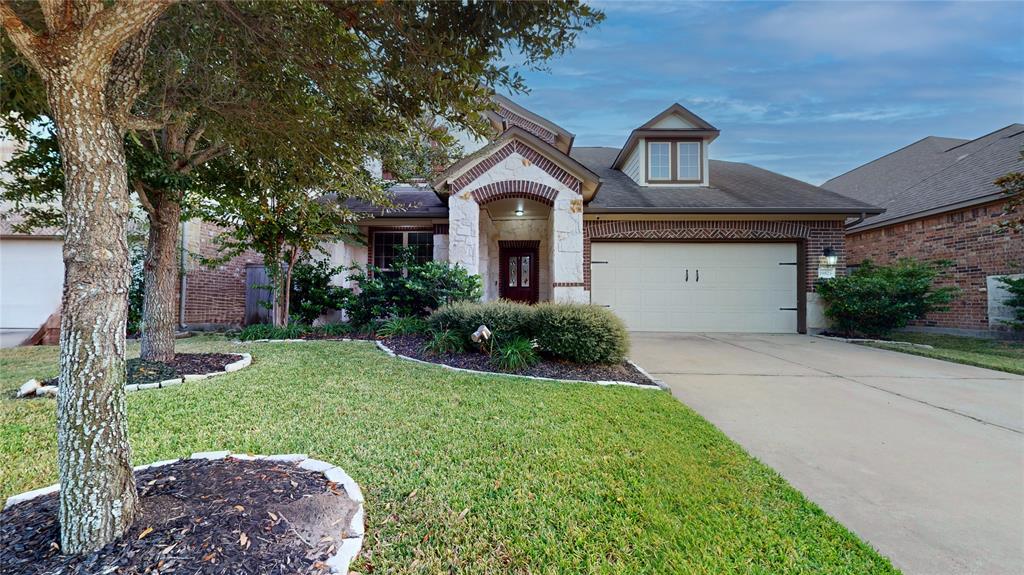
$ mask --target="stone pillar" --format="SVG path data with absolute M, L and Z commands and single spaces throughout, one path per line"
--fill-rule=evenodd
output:
M 433 251 L 432 256 L 434 261 L 448 261 L 449 253 L 449 239 L 451 237 L 447 234 L 434 234 L 433 239 Z
M 583 207 L 582 198 L 576 193 L 563 190 L 556 199 L 551 215 L 551 260 L 552 300 L 558 302 L 570 302 L 585 303 L 587 299 L 584 291 L 583 262 Z
M 448 248 L 448 261 L 456 265 L 460 265 L 471 274 L 479 274 L 479 225 L 480 211 L 479 206 L 468 192 L 455 193 L 449 197 L 449 225 Z

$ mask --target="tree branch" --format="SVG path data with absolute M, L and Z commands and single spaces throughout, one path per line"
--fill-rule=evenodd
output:
M 103 10 L 90 19 L 84 26 L 80 36 L 82 43 L 81 50 L 104 58 L 111 57 L 118 49 L 159 17 L 175 0 L 120 0 L 109 8 Z
M 150 200 L 141 181 L 140 180 L 133 181 L 133 186 L 136 193 L 143 208 L 148 214 L 153 215 L 156 213 L 156 209 Z
M 38 50 L 45 44 L 45 40 L 30 29 L 25 25 L 10 5 L 7 0 L 0 0 L 0 19 L 3 27 L 12 43 L 19 52 L 42 77 L 43 69 Z
M 191 158 L 181 171 L 183 173 L 188 173 L 193 169 L 207 162 L 224 155 L 229 151 L 229 147 L 221 145 L 222 146 L 212 146 L 202 151 Z

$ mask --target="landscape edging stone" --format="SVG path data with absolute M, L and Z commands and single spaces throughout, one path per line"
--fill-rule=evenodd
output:
M 233 454 L 229 451 L 194 452 L 188 459 L 218 460 L 230 457 L 242 460 L 263 460 L 294 464 L 298 467 L 320 473 L 326 480 L 342 486 L 348 497 L 358 505 L 347 530 L 352 536 L 343 538 L 335 554 L 325 561 L 334 573 L 348 574 L 351 564 L 361 551 L 365 535 L 364 512 L 364 501 L 361 490 L 353 479 L 340 468 L 324 461 L 309 458 L 304 454 L 255 455 L 241 454 Z M 6 499 L 4 510 L 14 505 L 59 491 L 59 483 L 12 496 Z M 180 459 L 158 461 L 134 467 L 134 471 L 169 465 L 180 461 Z

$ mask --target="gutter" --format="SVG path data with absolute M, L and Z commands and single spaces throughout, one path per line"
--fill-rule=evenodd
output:
M 863 208 L 789 207 L 734 208 L 667 207 L 663 208 L 655 207 L 624 207 L 618 208 L 597 207 L 585 209 L 585 213 L 594 214 L 742 214 L 757 214 L 762 213 L 769 214 L 844 214 L 861 215 L 882 213 L 883 210 L 867 210 Z

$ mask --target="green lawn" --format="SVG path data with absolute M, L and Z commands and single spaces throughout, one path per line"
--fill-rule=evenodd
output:
M 930 349 L 881 343 L 869 343 L 865 345 L 986 368 L 1024 375 L 1024 341 L 1009 341 L 912 332 L 900 332 L 892 335 L 892 340 L 931 345 L 935 349 Z
M 251 351 L 255 363 L 248 369 L 213 380 L 129 394 L 128 409 L 135 462 L 142 463 L 220 449 L 254 453 L 303 452 L 341 466 L 361 484 L 367 498 L 368 536 L 356 571 L 395 574 L 418 573 L 760 573 L 896 573 L 891 564 L 696 414 L 665 392 L 469 375 L 390 359 L 368 343 L 235 344 L 216 337 L 179 340 L 178 351 Z M 54 400 L 10 400 L 16 387 L 28 378 L 55 375 L 57 349 L 51 348 L 0 350 L 0 497 L 56 482 Z

